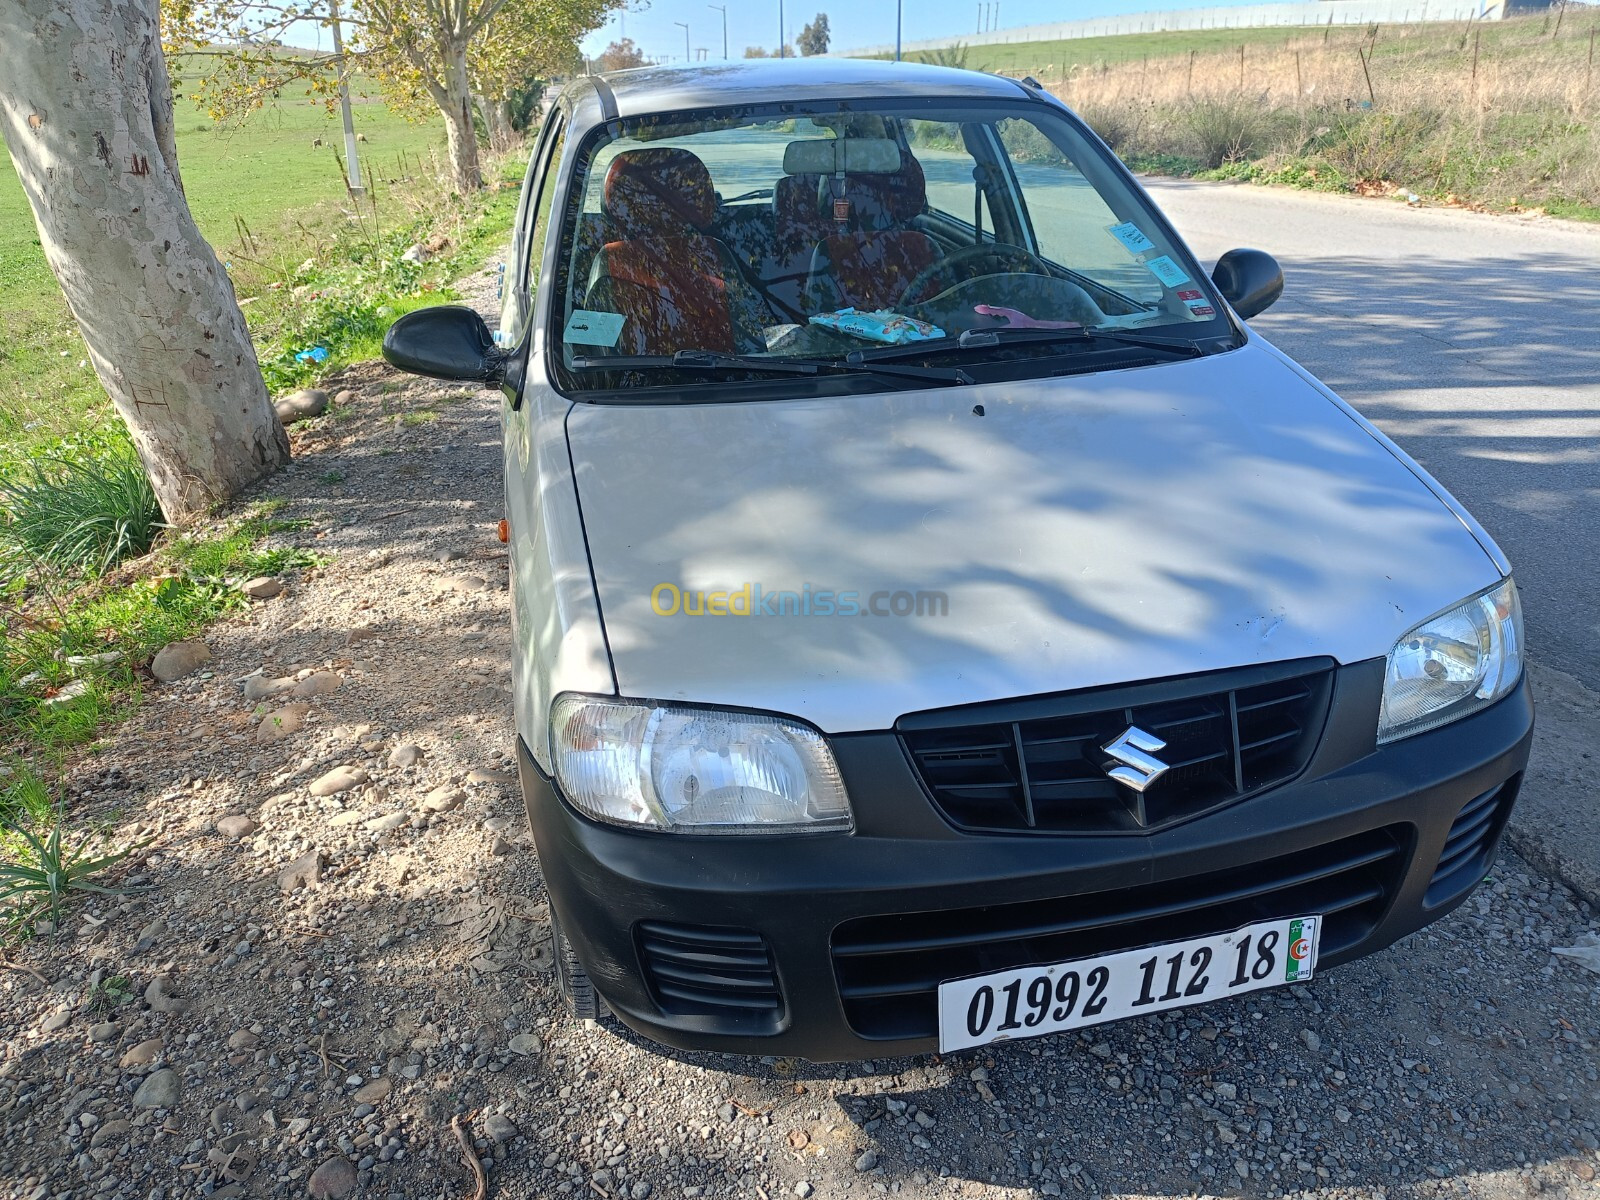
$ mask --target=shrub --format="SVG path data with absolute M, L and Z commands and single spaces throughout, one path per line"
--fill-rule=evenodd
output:
M 1315 139 L 1314 150 L 1320 158 L 1349 180 L 1370 183 L 1392 181 L 1419 173 L 1425 167 L 1427 144 L 1441 125 L 1439 113 L 1426 110 L 1406 112 L 1356 111 L 1333 116 L 1328 130 Z
M 969 67 L 969 47 L 963 43 L 958 42 L 950 46 L 929 50 L 922 55 L 923 61 L 935 65 L 956 69 L 973 69 L 982 70 L 982 67 Z
M 32 559 L 62 570 L 94 575 L 102 573 L 125 558 L 147 552 L 164 523 L 152 486 L 131 444 L 119 438 L 104 441 L 94 448 L 64 448 L 60 453 L 36 460 L 0 483 L 0 578 L 18 573 L 16 568 Z
M 1077 107 L 1078 114 L 1114 153 L 1124 158 L 1136 150 L 1149 113 L 1147 106 L 1137 103 L 1120 102 L 1108 104 L 1091 104 Z
M 1180 138 L 1185 151 L 1207 168 L 1216 168 L 1225 164 L 1256 156 L 1268 147 L 1273 132 L 1272 121 L 1262 103 L 1254 97 L 1230 96 L 1194 100 L 1180 115 Z

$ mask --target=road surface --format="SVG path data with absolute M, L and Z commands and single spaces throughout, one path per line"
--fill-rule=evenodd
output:
M 1162 181 L 1146 185 L 1206 265 L 1235 246 L 1254 246 L 1278 256 L 1286 275 L 1285 297 L 1254 326 L 1357 406 L 1446 485 L 1496 538 L 1512 561 L 1524 600 L 1531 655 L 1593 684 L 1600 679 L 1600 605 L 1596 605 L 1596 548 L 1600 546 L 1600 227 L 1448 210 L 1418 210 L 1393 202 L 1244 186 Z
M 1412 209 L 1400 203 L 1248 186 L 1157 180 L 1146 185 L 1205 263 L 1241 244 L 1268 250 L 1280 259 L 1287 279 L 1284 298 L 1253 325 L 1361 409 L 1447 486 L 1489 530 L 1512 561 L 1524 602 L 1532 676 L 1541 713 L 1534 755 L 1511 833 L 1518 849 L 1589 899 L 1600 904 L 1600 814 L 1591 800 L 1600 788 L 1600 592 L 1595 578 L 1600 546 L 1600 226 L 1447 210 Z

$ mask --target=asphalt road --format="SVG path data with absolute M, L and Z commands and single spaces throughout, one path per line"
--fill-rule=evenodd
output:
M 1252 324 L 1354 404 L 1445 484 L 1496 538 L 1513 563 L 1524 601 L 1530 657 L 1594 685 L 1600 678 L 1600 619 L 1595 572 L 1600 536 L 1600 228 L 1565 222 L 1408 207 L 1402 203 L 1245 186 L 1159 181 L 1146 186 L 1206 265 L 1234 246 L 1253 246 L 1276 255 L 1284 267 L 1287 288 L 1281 301 Z

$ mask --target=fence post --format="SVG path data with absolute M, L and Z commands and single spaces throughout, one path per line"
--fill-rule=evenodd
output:
M 1242 91 L 1244 87 L 1244 69 L 1245 47 L 1242 42 L 1239 47 L 1239 89 Z
M 1301 57 L 1300 52 L 1297 48 L 1294 52 L 1295 64 L 1296 88 L 1296 105 L 1299 106 L 1302 100 L 1304 93 L 1301 70 Z
M 1369 93 L 1369 101 L 1375 109 L 1375 95 L 1368 67 L 1368 61 L 1366 53 L 1358 45 L 1358 55 L 1360 58 L 1366 83 Z
M 1189 53 L 1188 64 L 1186 78 L 1186 95 L 1192 94 L 1192 76 L 1196 53 L 1195 49 L 1191 49 Z M 1592 30 L 1591 35 L 1590 58 L 1592 68 L 1593 51 L 1594 39 Z
M 1479 52 L 1479 46 L 1481 34 L 1481 30 L 1474 30 L 1473 52 L 1471 74 L 1471 79 L 1474 95 L 1476 95 L 1476 82 Z

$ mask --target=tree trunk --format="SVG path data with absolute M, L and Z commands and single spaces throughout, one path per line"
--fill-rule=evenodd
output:
M 79 325 L 97 375 L 129 429 L 168 520 L 183 523 L 281 467 L 289 458 L 288 439 L 272 408 L 231 282 L 189 214 L 175 156 L 171 88 L 158 36 L 156 0 L 3 0 L 0 4 L 0 126 L 35 216 L 42 248 Z
M 516 141 L 517 135 L 511 121 L 511 106 L 509 100 L 493 98 L 483 94 L 477 94 L 475 99 L 488 131 L 490 148 L 497 153 L 503 153 L 511 149 Z
M 483 185 L 477 138 L 472 117 L 472 98 L 467 64 L 466 45 L 462 44 L 447 51 L 443 67 L 443 96 L 438 98 L 446 122 L 447 148 L 450 159 L 454 186 L 458 192 L 465 193 L 481 189 Z

